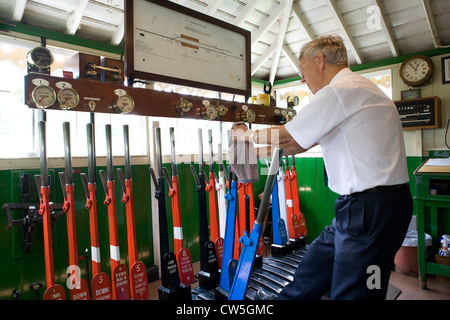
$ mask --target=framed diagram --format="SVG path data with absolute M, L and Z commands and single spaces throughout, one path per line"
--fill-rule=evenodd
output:
M 157 81 L 249 96 L 251 92 L 251 81 L 250 66 L 251 62 L 250 41 L 250 32 L 209 16 L 165 0 L 126 0 L 125 7 L 125 67 L 127 77 L 152 81 Z
M 441 58 L 442 70 L 442 83 L 445 84 L 450 83 L 450 56 L 446 56 L 448 57 L 443 57 Z

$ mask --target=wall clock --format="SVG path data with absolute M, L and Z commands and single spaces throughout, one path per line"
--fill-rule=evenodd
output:
M 408 85 L 413 87 L 417 87 L 425 84 L 430 81 L 434 71 L 434 67 L 433 63 L 431 59 L 425 56 L 421 55 L 415 55 L 410 57 L 403 62 L 400 67 L 400 76 L 404 83 Z

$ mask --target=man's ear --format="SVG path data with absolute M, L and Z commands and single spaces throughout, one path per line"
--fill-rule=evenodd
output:
M 325 56 L 321 53 L 317 53 L 317 57 L 319 61 L 319 65 L 318 63 L 319 70 L 323 71 L 327 62 Z

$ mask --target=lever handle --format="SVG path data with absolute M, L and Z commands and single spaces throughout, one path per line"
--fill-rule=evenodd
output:
M 194 165 L 190 165 L 191 171 L 192 173 L 197 186 L 201 185 L 200 184 L 200 182 L 197 175 Z
M 64 200 L 67 201 L 67 194 L 65 189 L 66 183 L 65 175 L 64 172 L 60 172 L 58 173 L 61 184 L 62 189 L 63 193 Z
M 149 167 L 149 170 L 153 181 L 155 185 L 155 187 L 159 188 L 158 182 L 155 174 L 153 168 Z
M 103 187 L 106 195 L 108 195 L 107 185 L 106 180 L 106 176 L 104 171 L 103 170 L 99 170 L 99 173 Z
M 170 189 L 174 189 L 173 188 L 172 182 L 167 169 L 168 168 L 164 167 L 162 168 L 163 172 L 163 173 L 165 177 L 170 188 Z
M 122 187 L 123 193 L 126 193 L 125 180 L 123 172 L 121 168 L 118 168 L 116 169 L 118 174 L 119 180 L 120 182 Z
M 30 290 L 34 291 L 35 292 L 36 300 L 39 300 L 39 292 L 40 290 L 43 286 L 44 285 L 40 282 L 35 282 L 30 285 Z
M 81 178 L 83 185 L 85 191 L 86 197 L 89 201 L 90 198 L 89 195 L 88 182 L 87 175 L 84 173 L 80 173 Z

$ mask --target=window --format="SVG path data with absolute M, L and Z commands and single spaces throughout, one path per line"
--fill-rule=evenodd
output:
M 216 156 L 218 152 L 218 146 L 220 134 L 220 122 L 216 121 L 208 121 L 192 119 L 182 119 L 170 118 L 150 117 L 150 121 L 158 121 L 161 129 L 161 146 L 163 155 L 171 155 L 171 148 L 169 132 L 169 127 L 174 127 L 175 135 L 175 147 L 177 155 L 181 157 L 188 155 L 191 160 L 190 155 L 198 155 L 199 151 L 198 136 L 198 129 L 202 129 L 203 147 L 203 155 L 209 154 L 208 135 L 208 130 L 212 129 L 213 145 L 213 152 Z M 203 96 L 209 98 L 218 98 L 218 93 L 213 91 L 163 83 L 155 83 L 154 89 L 169 92 L 176 92 L 181 94 L 196 95 Z M 222 122 L 222 150 L 226 150 L 227 142 L 227 131 L 230 130 L 232 123 Z M 226 100 L 244 101 L 244 97 L 240 96 L 235 96 L 231 94 L 222 93 L 221 98 Z M 207 162 L 209 157 L 203 159 Z
M 23 89 L 24 77 L 27 73 L 26 56 L 29 51 L 40 44 L 36 42 L 0 37 L 0 71 L 3 76 L 0 80 L 0 139 L 1 143 L 0 158 L 16 158 L 39 157 L 37 122 L 42 119 L 42 110 L 30 108 L 24 104 Z M 163 118 L 126 115 L 95 113 L 96 156 L 106 156 L 105 124 L 112 124 L 113 155 L 121 156 L 124 152 L 123 141 L 123 124 L 129 124 L 130 146 L 131 155 L 148 155 L 148 124 L 151 128 L 152 121 L 159 121 L 162 132 L 162 150 L 164 155 L 170 155 L 170 146 L 169 127 L 174 127 L 176 136 L 176 152 L 180 155 L 197 155 L 199 150 L 197 129 L 203 128 L 203 150 L 205 155 L 209 154 L 208 137 L 208 129 L 213 130 L 213 142 L 214 154 L 217 155 L 220 132 L 220 123 L 216 121 L 208 121 L 187 119 Z M 50 110 L 45 112 L 47 123 L 47 141 L 47 157 L 64 157 L 63 133 L 62 124 L 67 120 L 71 125 L 71 137 L 72 157 L 87 157 L 86 124 L 90 122 L 90 113 L 62 110 Z M 163 83 L 154 83 L 154 89 L 169 92 L 173 91 L 182 94 L 199 95 L 211 98 L 218 98 L 218 92 Z M 61 77 L 65 61 L 77 52 L 48 45 L 54 56 L 55 60 L 51 68 L 51 75 Z M 222 149 L 226 151 L 231 123 L 226 122 L 222 124 Z M 244 102 L 244 96 L 222 93 L 220 99 Z M 141 83 L 135 86 L 143 86 Z
M 392 99 L 392 83 L 391 70 L 390 69 L 386 70 L 382 70 L 374 72 L 361 74 L 363 76 L 375 83 L 387 96 Z
M 0 78 L 0 141 L 2 141 L 0 151 L 0 158 L 24 158 L 32 156 L 37 157 L 38 153 L 37 121 L 42 119 L 42 110 L 29 108 L 24 104 L 23 89 L 24 77 L 27 73 L 26 55 L 33 48 L 40 45 L 39 43 L 0 37 L 0 74 L 5 75 Z M 112 124 L 113 155 L 124 155 L 123 138 L 123 124 L 129 124 L 130 150 L 131 155 L 147 155 L 146 121 L 144 116 L 105 114 L 95 113 L 95 123 L 96 149 L 97 156 L 106 156 L 105 124 Z M 63 111 L 53 110 L 45 111 L 47 123 L 47 142 L 47 157 L 62 157 L 64 153 L 62 122 L 68 121 L 71 125 L 71 138 L 72 156 L 87 156 L 86 129 L 86 124 L 90 122 L 90 114 L 86 112 Z M 51 75 L 61 77 L 65 61 L 77 52 L 74 51 L 48 46 L 55 58 L 54 62 L 51 68 Z
M 287 98 L 294 95 L 299 98 L 299 102 L 298 106 L 294 107 L 297 112 L 310 102 L 313 96 L 306 84 L 302 84 L 286 87 L 280 88 L 276 90 L 277 100 L 277 106 L 283 108 L 287 108 Z M 391 69 L 373 72 L 360 74 L 375 83 L 388 97 L 392 99 L 392 92 Z
M 293 108 L 298 112 L 306 105 L 310 102 L 312 98 L 312 94 L 307 85 L 301 84 L 302 85 L 297 85 L 290 87 L 281 88 L 276 90 L 277 98 L 277 106 L 283 108 L 287 108 L 287 101 L 288 97 L 293 96 L 297 96 L 299 100 L 299 104 Z
M 1 144 L 0 153 L 0 157 L 15 157 L 33 155 L 35 154 L 36 146 L 33 138 L 35 125 L 34 120 L 36 115 L 33 111 L 23 104 L 23 77 L 26 73 L 26 64 L 25 60 L 26 54 L 33 46 L 33 44 L 25 43 L 16 44 L 13 40 L 0 42 L 0 73 L 3 77 L 0 77 L 0 138 Z

